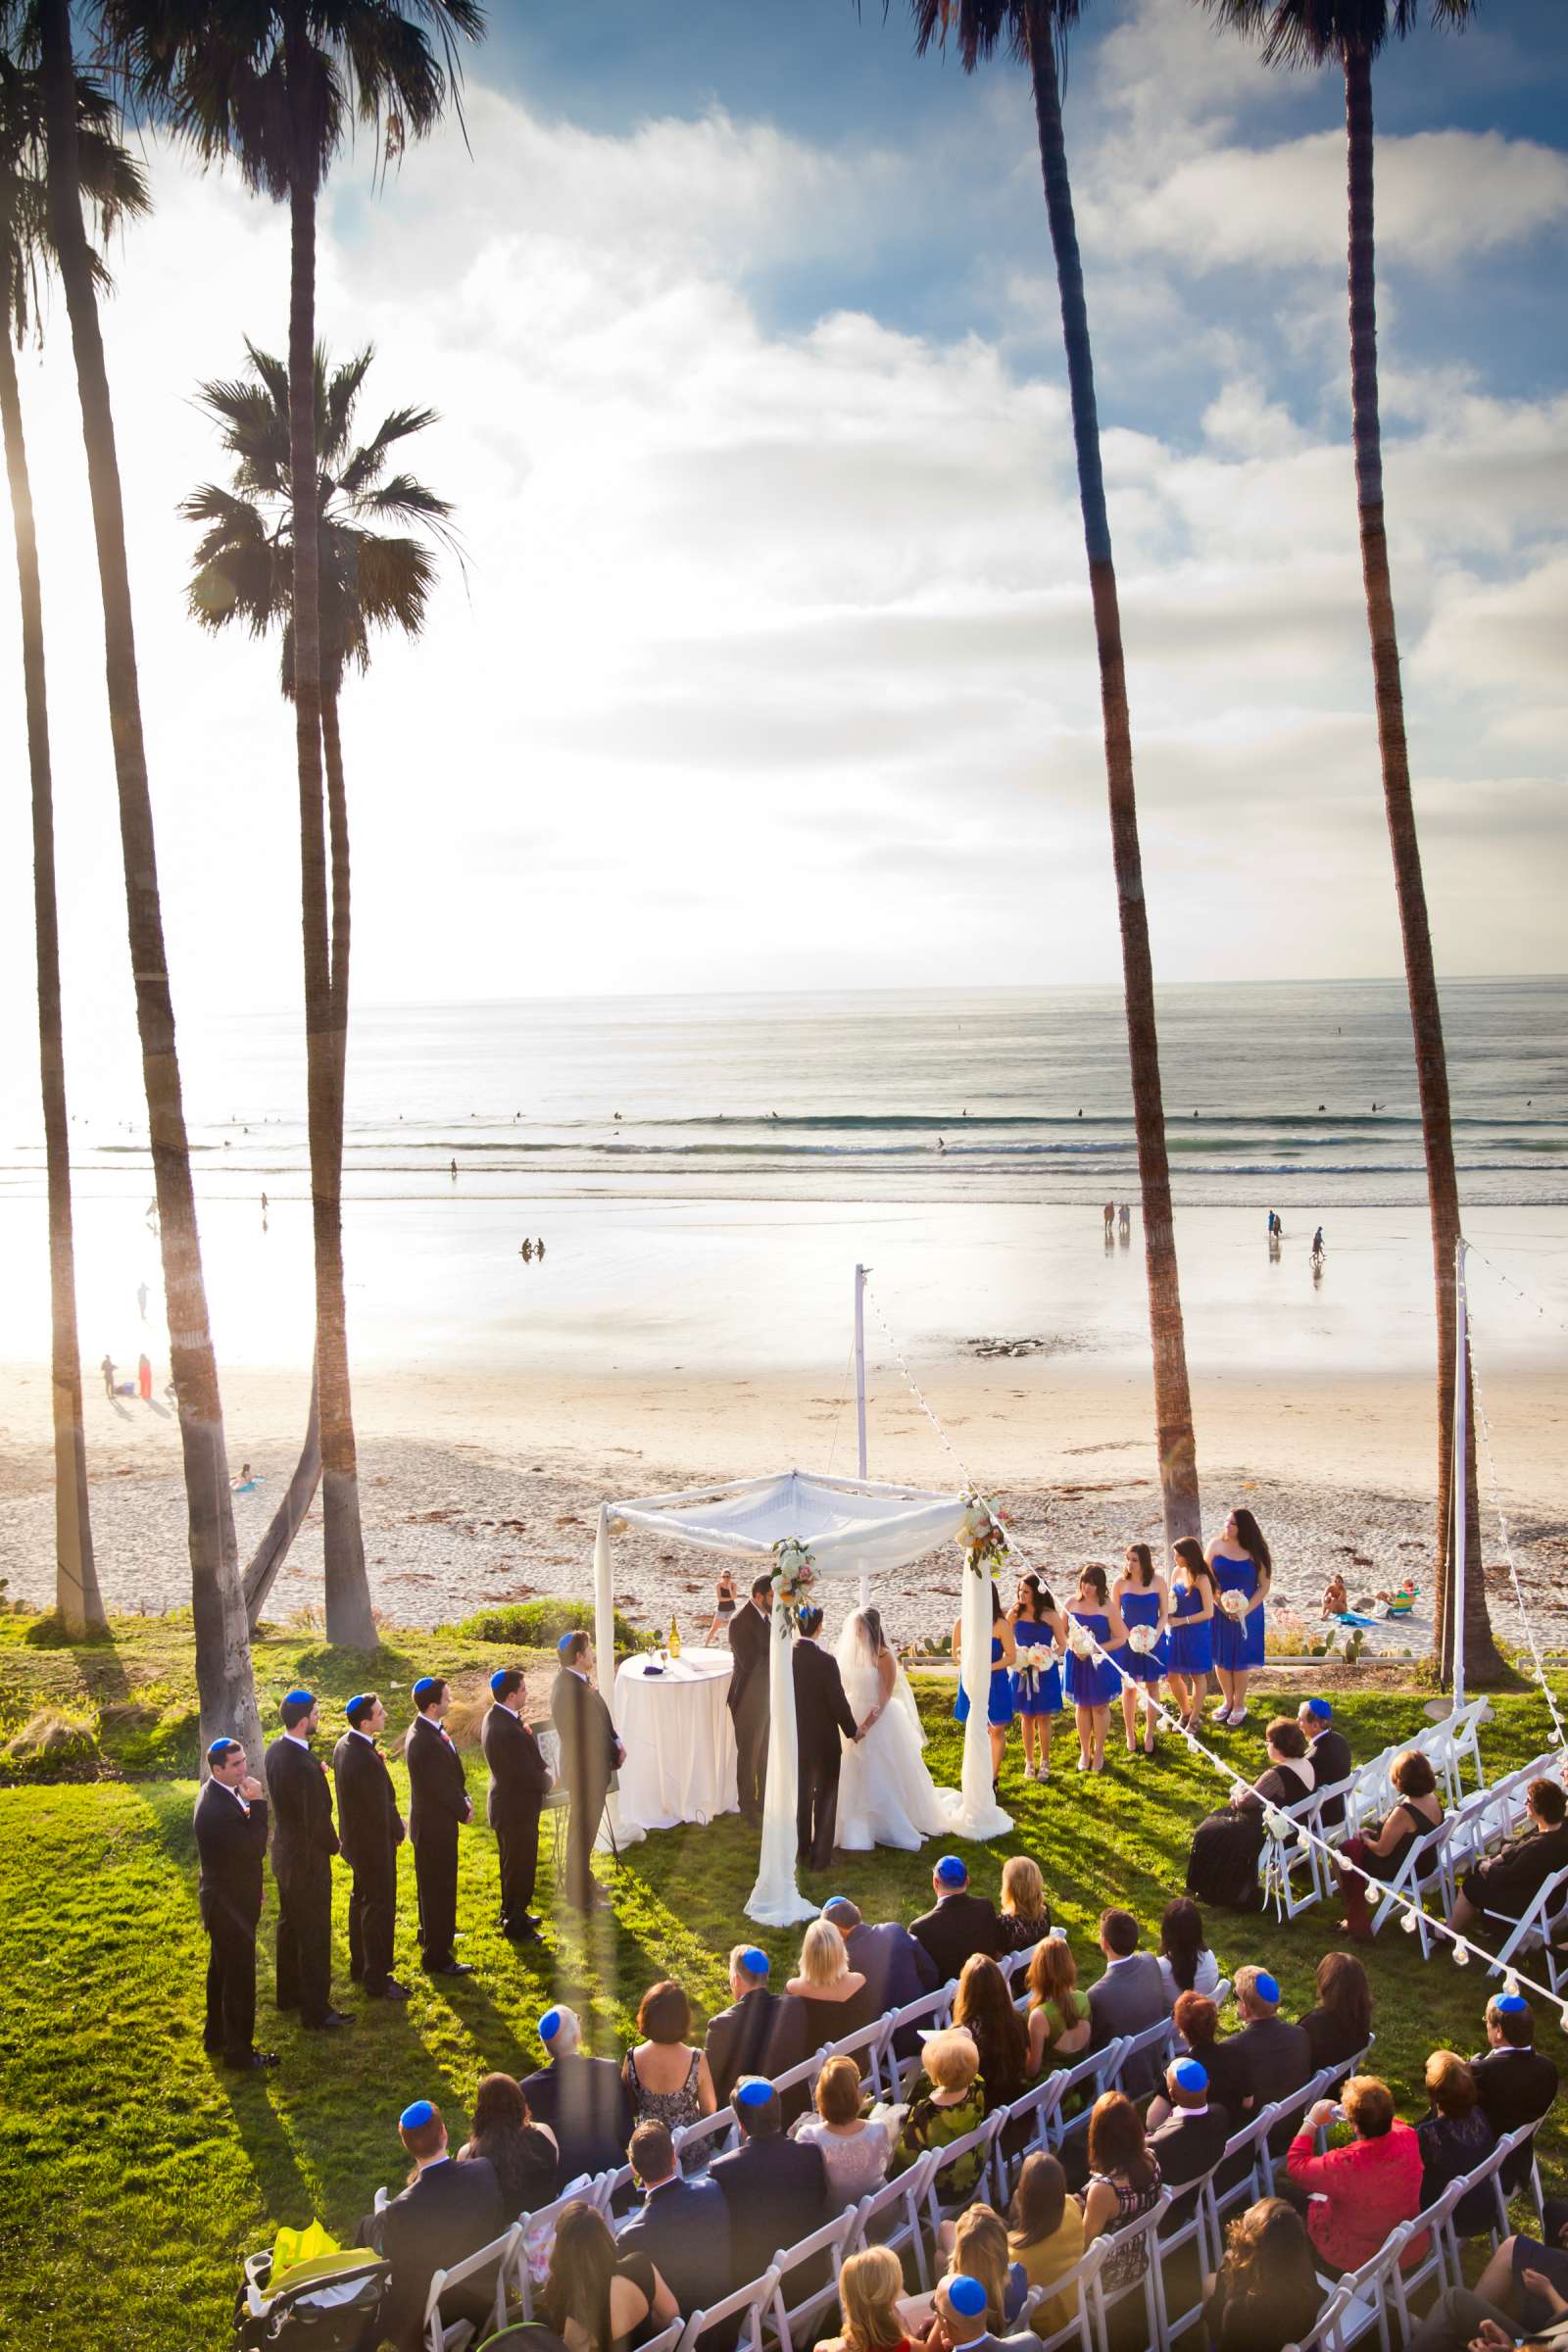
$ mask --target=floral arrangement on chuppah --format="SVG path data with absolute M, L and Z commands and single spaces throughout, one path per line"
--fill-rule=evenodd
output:
M 989 1498 L 975 1493 L 968 1495 L 956 1539 L 964 1554 L 966 1565 L 978 1576 L 994 1576 L 1006 1558 L 1008 1546 L 1004 1531 L 1008 1523 L 1006 1517 Z
M 809 1600 L 809 1589 L 815 1582 L 813 1557 L 808 1547 L 793 1538 L 779 1540 L 773 1546 L 774 1563 L 771 1575 L 775 1602 L 783 1614 L 788 1634 L 792 1636 L 798 1632 L 800 1610 Z

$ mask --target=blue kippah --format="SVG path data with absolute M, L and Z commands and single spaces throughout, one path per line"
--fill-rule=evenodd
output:
M 1191 2056 L 1178 2061 L 1173 2069 L 1174 2079 L 1181 2089 L 1191 2092 L 1206 2090 L 1208 2083 L 1208 2075 L 1202 2064 Z
M 547 2043 L 553 2040 L 559 2033 L 562 2021 L 560 2009 L 552 2008 L 543 2015 L 539 2021 L 537 2030 L 541 2041 Z
M 775 2095 L 771 2082 L 765 2080 L 754 2078 L 741 2083 L 733 2094 L 733 2103 L 740 2107 L 748 2109 L 760 2108 L 770 2101 Z
M 987 2291 L 983 2281 L 960 2273 L 946 2281 L 949 2301 L 954 2309 L 965 2318 L 976 2318 L 985 2312 L 987 2305 Z
M 935 1876 L 944 1886 L 956 1886 L 964 1884 L 968 1876 L 966 1867 L 958 1857 L 949 1855 L 941 1858 L 935 1867 Z
M 573 1632 L 569 1631 L 560 1637 L 557 1643 L 558 1654 L 564 1655 L 576 1637 Z
M 226 1736 L 216 1739 L 211 1742 L 207 1751 L 208 1762 L 215 1764 L 220 1762 L 231 1751 L 237 1748 L 240 1744 L 236 1740 Z
M 508 1683 L 510 1677 L 509 1670 L 497 1670 L 490 1678 L 489 1686 L 493 1694 L 499 1697 Z
M 399 2119 L 399 2129 L 405 2131 L 420 2130 L 434 2121 L 435 2109 L 428 2099 L 420 2099 L 414 2102 L 403 2111 Z
M 1522 1995 L 1505 1993 L 1495 1997 L 1494 2005 L 1498 2011 L 1512 2016 L 1524 2013 L 1528 2010 L 1528 2003 Z
M 315 1703 L 314 1693 L 304 1688 L 296 1688 L 285 1694 L 282 1704 L 310 1706 Z
M 753 1946 L 746 1949 L 741 1955 L 741 1964 L 749 1974 L 756 1976 L 767 1976 L 770 1972 L 770 1962 L 767 1954 L 758 1947 Z
M 416 1702 L 421 1703 L 440 1688 L 440 1679 L 426 1675 L 417 1679 L 412 1686 L 412 1693 Z
M 1277 2005 L 1281 1997 L 1280 1987 L 1276 1979 L 1265 1972 L 1259 1972 L 1254 1981 L 1254 1987 L 1257 1997 L 1266 2004 Z
M 1306 1702 L 1306 1711 L 1316 1720 L 1329 1721 L 1332 1717 L 1332 1706 L 1328 1701 L 1320 1697 L 1313 1697 Z
M 352 1726 L 357 1726 L 361 1715 L 368 1711 L 373 1701 L 373 1694 L 366 1693 L 357 1693 L 349 1699 L 345 1708 L 345 1717 Z

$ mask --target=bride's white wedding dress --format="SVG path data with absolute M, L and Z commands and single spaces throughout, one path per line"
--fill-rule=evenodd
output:
M 863 1851 L 879 1845 L 913 1852 L 924 1839 L 954 1830 L 962 1803 L 957 1791 L 935 1788 L 922 1756 L 924 1736 L 908 1682 L 889 1650 L 881 1653 L 893 1670 L 891 1681 L 871 1644 L 860 1611 L 848 1620 L 837 1650 L 846 1696 L 858 1722 L 864 1722 L 882 1699 L 882 1712 L 862 1740 L 845 1746 L 841 1768 L 835 1843 L 846 1851 Z

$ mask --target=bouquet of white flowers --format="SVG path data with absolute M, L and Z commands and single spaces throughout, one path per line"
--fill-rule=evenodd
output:
M 1128 1629 L 1128 1646 L 1142 1657 L 1151 1654 L 1156 1646 L 1157 1636 L 1154 1628 L 1140 1624 Z
M 1227 1615 L 1237 1622 L 1248 1614 L 1249 1608 L 1248 1596 L 1240 1591 L 1233 1590 L 1225 1592 L 1220 1597 L 1222 1607 Z
M 1069 1629 L 1069 1645 L 1076 1656 L 1086 1660 L 1094 1657 L 1095 1640 L 1088 1628 L 1074 1621 Z

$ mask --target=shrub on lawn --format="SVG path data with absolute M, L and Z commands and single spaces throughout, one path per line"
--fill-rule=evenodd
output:
M 439 1628 L 437 1632 L 491 1642 L 514 1643 L 520 1648 L 553 1649 L 564 1634 L 574 1631 L 595 1632 L 595 1612 L 592 1602 L 561 1598 L 544 1598 L 496 1606 L 475 1612 L 453 1626 Z M 617 1611 L 614 1616 L 614 1636 L 617 1653 L 650 1647 L 653 1637 L 634 1626 Z
M 96 1731 L 92 1722 L 56 1705 L 47 1705 L 33 1714 L 4 1744 L 4 1759 L 15 1771 L 34 1773 L 41 1767 L 55 1771 L 95 1759 L 97 1752 Z

